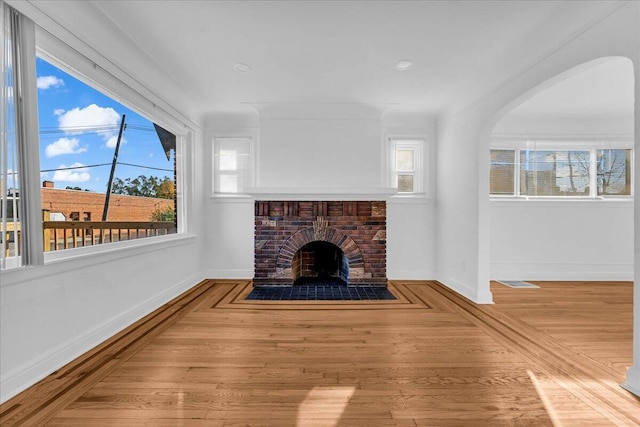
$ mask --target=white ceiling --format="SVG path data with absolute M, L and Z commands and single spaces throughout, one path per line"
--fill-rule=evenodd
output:
M 187 95 L 198 115 L 205 115 L 211 112 L 248 109 L 248 105 L 259 103 L 360 103 L 435 114 L 455 111 L 533 63 L 569 37 L 610 11 L 619 2 L 609 1 L 228 1 L 117 1 L 95 0 L 94 4 L 127 35 L 133 45 Z M 401 59 L 411 59 L 415 65 L 409 71 L 399 72 L 393 67 Z M 250 64 L 251 72 L 241 74 L 233 69 L 237 62 Z
M 543 88 L 529 99 L 513 109 L 507 116 L 525 116 L 534 118 L 578 116 L 594 119 L 612 117 L 623 117 L 633 121 L 634 101 L 634 79 L 632 62 L 626 58 L 607 58 L 582 66 L 575 70 L 569 70 L 565 75 L 559 76 L 558 81 L 548 87 Z

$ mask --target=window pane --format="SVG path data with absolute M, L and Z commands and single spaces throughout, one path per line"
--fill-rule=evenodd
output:
M 396 152 L 396 171 L 414 171 L 414 150 L 406 149 L 398 149 Z
M 238 175 L 230 175 L 224 174 L 226 175 L 220 175 L 218 180 L 219 184 L 219 192 L 224 193 L 237 193 L 239 189 L 238 182 Z
M 491 150 L 490 155 L 490 194 L 495 195 L 514 195 L 515 191 L 515 150 Z
M 631 195 L 631 172 L 632 150 L 628 149 L 611 149 L 607 150 L 601 150 L 598 152 L 597 167 L 597 187 L 598 195 Z
M 520 191 L 522 195 L 535 196 L 589 196 L 590 151 L 537 151 L 529 150 L 521 152 Z
M 397 182 L 398 192 L 405 193 L 409 193 L 414 191 L 414 175 L 403 175 L 399 174 L 397 178 Z
M 230 171 L 234 171 L 238 169 L 237 160 L 237 152 L 234 150 L 221 150 L 219 157 L 219 170 Z

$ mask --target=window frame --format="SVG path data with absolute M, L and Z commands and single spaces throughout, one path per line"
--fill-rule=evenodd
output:
M 26 47 L 21 77 L 26 83 L 23 96 L 25 107 L 24 121 L 33 126 L 26 126 L 28 140 L 37 143 L 27 144 L 27 168 L 20 169 L 21 191 L 25 197 L 23 210 L 29 218 L 22 218 L 21 229 L 31 236 L 23 251 L 24 259 L 25 249 L 29 247 L 29 257 L 21 264 L 36 266 L 60 261 L 130 250 L 137 247 L 152 245 L 171 245 L 193 238 L 188 233 L 188 210 L 186 205 L 194 196 L 187 191 L 194 181 L 193 168 L 187 170 L 187 165 L 194 165 L 193 150 L 187 150 L 186 143 L 192 145 L 197 126 L 191 121 L 97 52 L 84 50 L 81 44 L 63 41 L 59 31 L 52 31 L 45 21 L 33 22 L 20 10 L 21 16 L 26 23 L 25 38 L 22 42 Z M 42 241 L 42 220 L 40 196 L 40 164 L 36 74 L 36 57 L 40 57 L 81 81 L 176 135 L 175 165 L 176 169 L 176 204 L 178 221 L 176 234 L 149 237 L 135 240 L 44 253 Z M 3 268 L 3 274 L 18 270 L 19 265 Z
M 615 200 L 620 201 L 633 200 L 635 191 L 634 181 L 635 171 L 634 162 L 630 163 L 630 180 L 631 186 L 629 195 L 598 195 L 597 159 L 599 151 L 608 150 L 631 150 L 632 159 L 634 155 L 633 139 L 627 138 L 617 138 L 613 137 L 594 140 L 590 140 L 586 138 L 562 138 L 530 140 L 506 138 L 494 138 L 489 147 L 490 152 L 494 150 L 514 150 L 514 194 L 489 194 L 490 199 L 495 200 L 560 200 L 564 201 L 579 200 Z M 521 193 L 521 153 L 527 151 L 584 151 L 590 153 L 589 183 L 589 194 L 582 196 L 527 195 Z M 489 174 L 492 167 L 489 163 Z
M 387 135 L 385 138 L 386 176 L 386 185 L 397 190 L 398 186 L 397 181 L 398 175 L 409 174 L 413 175 L 413 192 L 398 192 L 392 197 L 403 198 L 427 198 L 425 178 L 427 175 L 425 165 L 427 165 L 426 152 L 426 137 L 422 135 Z M 397 156 L 397 152 L 402 149 L 414 151 L 414 166 L 412 171 L 399 171 L 396 164 Z

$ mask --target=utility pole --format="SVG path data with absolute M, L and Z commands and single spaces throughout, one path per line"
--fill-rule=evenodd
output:
M 118 136 L 113 159 L 107 188 L 104 207 L 102 217 L 102 222 L 107 220 L 110 198 L 115 172 L 119 151 L 121 141 L 123 132 L 125 127 L 125 119 L 126 115 L 123 113 Z

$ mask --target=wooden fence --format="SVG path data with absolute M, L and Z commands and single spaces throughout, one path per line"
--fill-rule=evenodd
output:
M 53 251 L 81 247 L 98 245 L 107 243 L 176 233 L 176 227 L 174 221 L 155 221 L 139 222 L 117 221 L 43 221 L 43 233 L 44 251 Z

